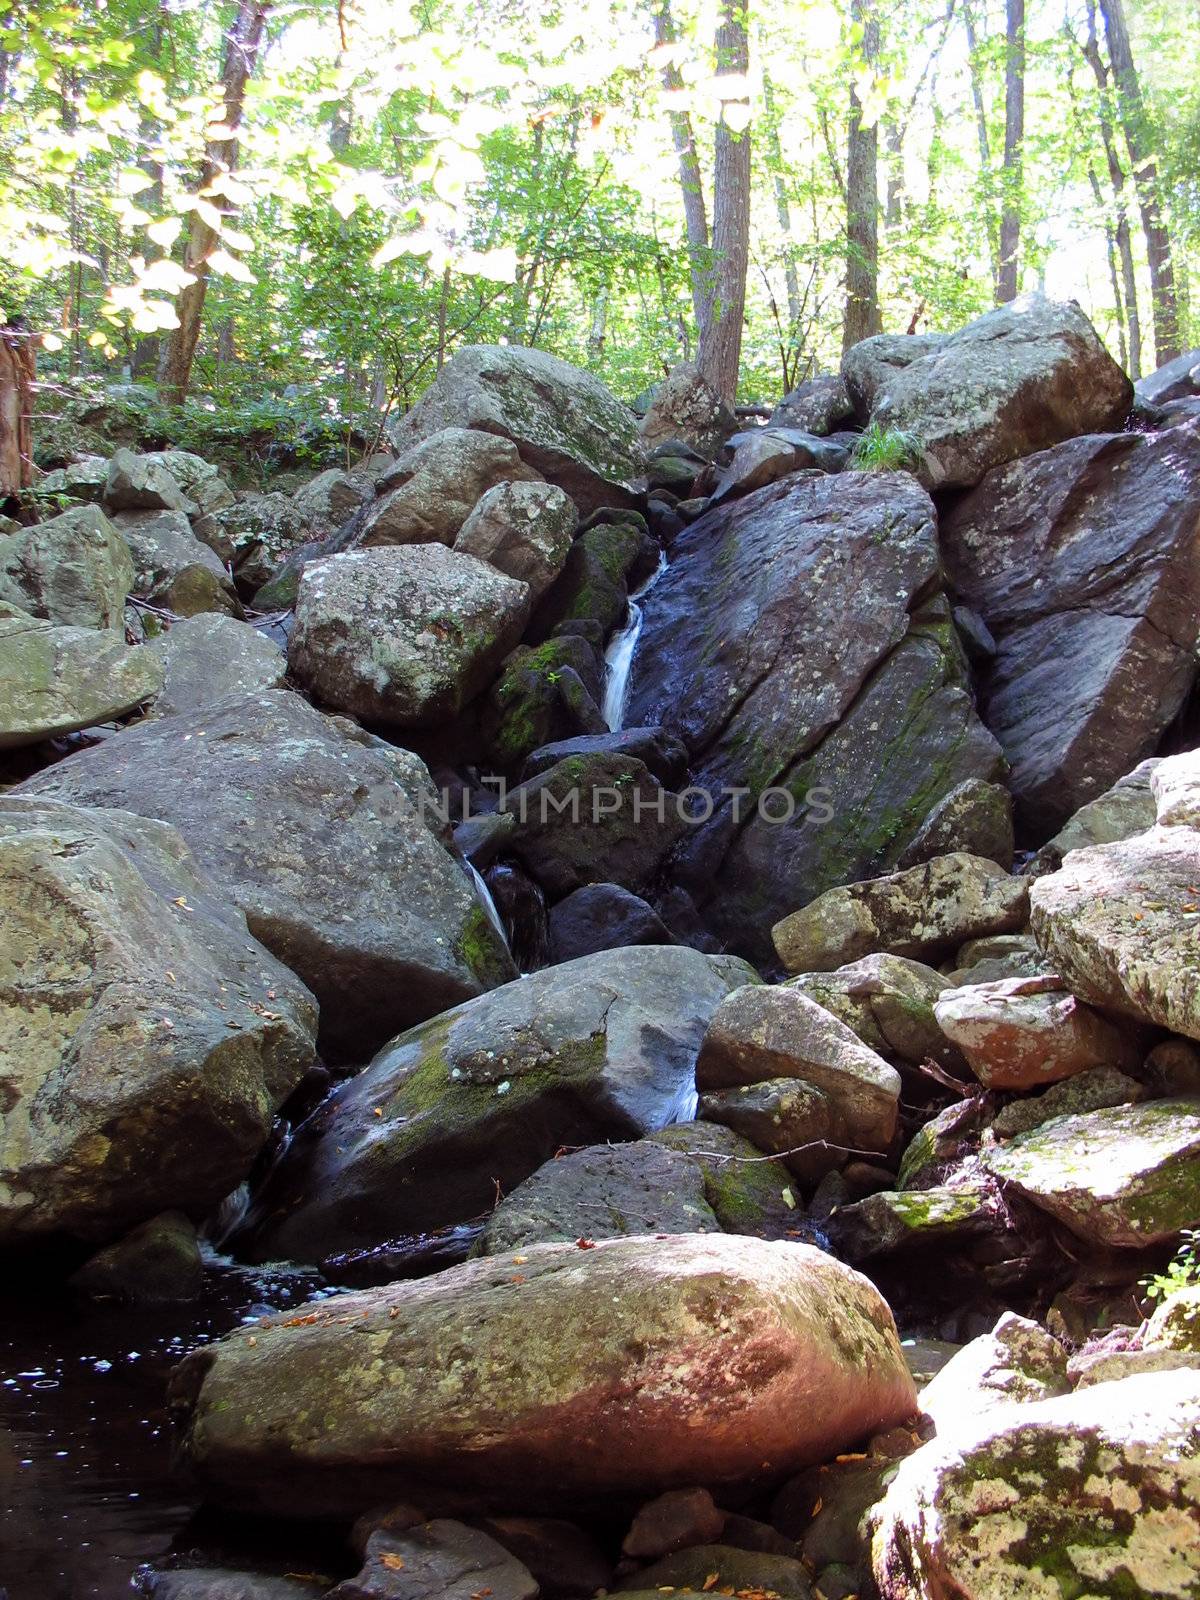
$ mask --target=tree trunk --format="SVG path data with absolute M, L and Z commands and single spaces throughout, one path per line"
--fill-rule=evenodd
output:
M 1142 376 L 1142 348 L 1140 319 L 1131 232 L 1125 197 L 1126 177 L 1119 158 L 1109 99 L 1109 74 L 1099 46 L 1095 0 L 1089 0 L 1087 41 L 1081 48 L 1093 71 L 1098 87 L 1098 117 L 1115 208 L 1114 238 L 1121 269 L 1121 289 L 1124 305 L 1124 317 L 1128 346 L 1128 371 L 1134 380 Z
M 669 122 L 678 164 L 688 246 L 693 307 L 698 329 L 702 322 L 710 287 L 708 281 L 711 268 L 708 227 L 701 171 L 690 115 L 685 111 L 671 109 Z M 670 8 L 670 0 L 660 0 L 653 14 L 655 41 L 658 46 L 673 44 L 677 37 Z M 662 82 L 667 92 L 676 92 L 684 87 L 678 65 L 669 61 L 662 69 Z
M 751 170 L 750 128 L 732 129 L 723 114 L 715 138 L 712 270 L 700 325 L 697 362 L 701 374 L 721 400 L 730 405 L 735 403 L 739 369 L 749 248 L 749 213 Z M 739 0 L 722 0 L 716 39 L 716 77 L 748 75 L 749 61 L 747 14 Z M 744 88 L 725 102 L 729 105 L 748 106 Z
M 18 322 L 0 326 L 0 501 L 31 486 L 33 470 L 31 424 L 33 405 L 33 389 L 36 373 L 34 339 Z
M 797 337 L 803 310 L 792 230 L 791 208 L 783 173 L 784 167 L 772 85 L 769 77 L 764 73 L 763 80 L 764 106 L 767 113 L 766 130 L 769 154 L 774 175 L 773 182 L 777 217 L 783 241 L 785 279 L 789 318 L 789 335 L 793 338 Z
M 847 225 L 846 300 L 843 331 L 843 351 L 882 330 L 878 301 L 878 129 L 874 119 L 867 127 L 855 84 L 851 83 L 847 164 Z M 851 15 L 862 26 L 861 54 L 870 70 L 877 66 L 879 51 L 879 25 L 872 0 L 852 0 Z
M 186 397 L 199 336 L 208 276 L 207 260 L 219 244 L 219 231 L 192 211 L 183 265 L 196 279 L 181 290 L 175 306 L 179 324 L 168 336 L 158 380 L 159 397 L 167 405 L 181 404 Z M 208 144 L 197 192 L 202 195 L 220 175 L 231 173 L 236 164 L 238 148 L 236 133 L 243 114 L 247 82 L 254 71 L 271 0 L 239 0 L 235 20 L 227 35 L 223 67 L 224 123 L 232 132 L 230 136 Z M 222 196 L 211 201 L 223 212 L 231 208 Z
M 1181 354 L 1178 311 L 1170 237 L 1161 210 L 1157 170 L 1150 124 L 1131 50 L 1123 0 L 1099 0 L 1117 92 L 1117 106 L 1129 152 L 1145 237 L 1151 285 L 1156 361 L 1159 367 Z
M 962 13 L 968 48 L 968 64 L 972 98 L 975 114 L 981 178 L 986 203 L 987 231 L 993 290 L 997 290 L 999 275 L 999 247 L 991 209 L 993 196 L 992 188 L 993 174 L 990 145 L 983 89 L 978 64 L 978 41 L 973 10 L 969 0 L 962 0 Z
M 1003 196 L 1000 227 L 996 298 L 998 303 L 1008 303 L 1016 298 L 1019 287 L 1019 257 L 1022 201 L 1025 69 L 1025 0 L 1006 0 L 1005 105 L 1005 134 L 1003 176 Z
M 607 326 L 610 296 L 610 286 L 604 282 L 597 290 L 592 308 L 592 313 L 588 337 L 588 362 L 595 367 L 602 361 L 607 339 Z

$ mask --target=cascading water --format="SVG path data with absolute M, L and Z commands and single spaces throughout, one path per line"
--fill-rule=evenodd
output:
M 660 553 L 657 568 L 629 599 L 626 621 L 613 637 L 605 652 L 606 674 L 602 713 L 610 731 L 617 732 L 622 729 L 634 655 L 643 624 L 643 609 L 638 603 L 658 581 L 667 567 L 667 557 L 665 551 Z
M 507 949 L 511 952 L 509 935 L 491 892 L 484 878 L 470 861 L 464 860 L 462 864 L 486 913 L 491 924 Z

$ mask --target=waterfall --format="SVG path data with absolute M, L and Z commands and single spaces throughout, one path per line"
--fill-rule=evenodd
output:
M 629 598 L 626 621 L 614 635 L 605 652 L 606 671 L 602 713 L 609 730 L 619 732 L 623 725 L 633 660 L 644 619 L 643 609 L 637 602 L 646 595 L 666 570 L 668 556 L 662 551 L 655 571 Z
M 507 930 L 489 888 L 483 877 L 469 860 L 464 859 L 462 864 L 471 881 L 476 894 L 490 922 L 503 944 L 505 949 L 511 952 Z

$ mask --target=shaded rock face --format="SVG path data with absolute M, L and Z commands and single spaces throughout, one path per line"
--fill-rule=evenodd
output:
M 518 640 L 529 611 L 529 588 L 466 554 L 431 545 L 353 551 L 308 564 L 301 578 L 288 654 L 290 670 L 325 703 L 373 722 L 396 727 L 428 727 L 454 716 L 489 683 L 505 654 Z
M 181 510 L 187 512 L 197 509 L 187 497 L 161 457 L 141 455 L 127 449 L 119 449 L 109 462 L 103 494 L 106 509 L 112 512 L 143 510 Z
M 752 956 L 768 956 L 770 924 L 832 885 L 884 869 L 906 847 L 935 801 L 965 778 L 996 776 L 1000 752 L 976 717 L 948 613 L 921 604 L 937 590 L 938 561 L 931 502 L 909 476 L 847 473 L 834 478 L 795 477 L 701 516 L 674 544 L 671 565 L 643 601 L 645 621 L 632 672 L 627 722 L 663 725 L 686 743 L 695 781 L 714 795 L 713 820 L 695 830 L 679 874 L 719 936 Z
M 176 829 L 120 811 L 95 810 L 11 795 L 0 800 L 0 916 L 5 932 L 0 960 L 0 1052 L 4 1115 L 0 1140 L 0 1236 L 8 1246 L 62 1233 L 104 1242 L 171 1205 L 201 1215 L 241 1182 L 270 1131 L 272 1116 L 312 1062 L 317 1006 L 309 992 L 249 935 L 244 918 L 197 865 Z
M 995 471 L 953 509 L 942 527 L 942 542 L 949 577 L 965 602 L 982 614 L 998 651 L 980 677 L 983 714 L 1012 764 L 1011 788 L 1028 828 L 1046 835 L 1150 755 L 1195 683 L 1200 581 L 1200 423 L 1157 435 L 1122 434 L 1077 439 Z
M 1035 856 L 1029 871 L 1039 873 L 1056 871 L 1069 851 L 1115 842 L 1143 833 L 1155 824 L 1156 806 L 1150 780 L 1158 763 L 1158 757 L 1142 762 L 1097 798 L 1081 807 Z
M 594 646 L 580 636 L 562 636 L 536 646 L 519 646 L 504 661 L 500 674 L 482 703 L 482 734 L 490 758 L 504 771 L 516 771 L 533 751 L 553 741 L 564 742 L 577 735 L 601 736 L 605 725 L 599 702 L 603 694 L 600 658 Z
M 211 613 L 176 621 L 167 632 L 148 642 L 144 648 L 161 663 L 164 677 L 163 688 L 154 701 L 154 713 L 159 716 L 198 710 L 228 697 L 247 696 L 283 686 L 287 669 L 286 656 L 272 640 L 246 623 L 221 614 Z
M 453 1520 L 439 1519 L 420 1523 L 404 1531 L 378 1529 L 366 1542 L 363 1567 L 357 1575 L 328 1591 L 328 1600 L 484 1600 L 538 1600 L 539 1586 L 529 1571 L 494 1539 L 478 1529 Z
M 1058 872 L 1035 880 L 1030 893 L 1032 925 L 1040 947 L 1076 996 L 1105 1010 L 1168 1028 L 1189 1038 L 1200 1039 L 1200 975 L 1196 955 L 1200 908 L 1200 835 L 1191 828 L 1154 828 L 1133 838 L 1070 852 Z
M 281 690 L 147 723 L 35 776 L 20 791 L 90 805 L 114 806 L 175 824 L 202 865 L 244 911 L 252 933 L 311 987 L 322 1004 L 322 1045 L 339 1056 L 361 1059 L 393 1033 L 514 975 L 510 959 L 459 867 L 418 814 L 421 764 L 340 719 L 322 717 L 297 696 Z
M 688 1155 L 642 1139 L 624 1144 L 595 1146 L 572 1152 L 545 1164 L 503 1200 L 491 1216 L 480 1239 L 479 1253 L 493 1256 L 538 1243 L 644 1235 L 689 1234 L 721 1231 L 717 1218 L 705 1199 L 703 1171 Z
M 878 336 L 852 348 L 843 359 L 842 374 L 862 413 L 884 427 L 912 434 L 921 452 L 921 480 L 937 490 L 974 486 L 993 468 L 1079 435 L 1121 427 L 1133 401 L 1132 383 L 1105 349 L 1087 318 L 1075 303 L 1054 303 L 1039 295 L 1026 295 L 981 316 L 953 335 Z
M 1200 1218 L 1200 1098 L 1191 1097 L 1103 1109 L 1076 1116 L 1059 1116 L 985 1155 L 985 1164 L 994 1174 L 1086 1241 L 1117 1247 L 1138 1248 L 1166 1242 Z
M 1003 1406 L 976 1418 L 963 1417 L 949 1434 L 923 1447 L 902 1464 L 877 1515 L 873 1544 L 875 1579 L 885 1600 L 923 1600 L 932 1594 L 986 1600 L 1021 1594 L 1084 1593 L 1113 1600 L 1128 1595 L 1191 1596 L 1200 1584 L 1200 1373 L 1183 1371 L 1134 1377 L 1028 1405 Z
M 0 601 L 61 626 L 122 629 L 125 600 L 135 578 L 128 546 L 99 508 L 83 505 L 40 524 L 0 538 Z
M 309 1315 L 258 1324 L 253 1345 L 239 1332 L 188 1359 L 173 1386 L 187 1460 L 212 1498 L 292 1516 L 351 1514 L 366 1505 L 414 1495 L 430 1510 L 501 1503 L 506 1510 L 547 1510 L 569 1500 L 770 1478 L 830 1456 L 914 1411 L 915 1395 L 887 1306 L 866 1279 L 808 1246 L 692 1234 L 664 1242 L 649 1238 L 531 1247 L 520 1270 L 505 1260 L 475 1262 L 428 1279 L 312 1305 Z M 288 1461 L 287 1475 L 269 1469 L 282 1451 Z
M 744 963 L 680 948 L 643 947 L 602 953 L 538 972 L 417 1027 L 389 1044 L 361 1075 L 336 1089 L 303 1126 L 261 1193 L 251 1231 L 240 1248 L 257 1259 L 321 1260 L 327 1255 L 478 1218 L 563 1147 L 638 1136 L 691 1115 L 695 1105 L 694 1062 L 708 1020 L 726 992 L 756 976 Z
M 524 465 L 513 443 L 463 426 L 446 427 L 412 445 L 378 481 L 379 496 L 366 510 L 354 538 L 364 546 L 438 543 L 451 545 L 479 499 L 496 485 L 517 481 L 537 482 L 540 476 Z
M 719 398 L 703 378 L 694 363 L 684 362 L 676 366 L 658 386 L 653 402 L 641 422 L 639 430 L 642 444 L 648 451 L 677 440 L 712 459 L 738 424 L 735 415 Z
M 934 806 L 915 837 L 899 859 L 899 867 L 912 866 L 955 851 L 963 851 L 993 860 L 1006 871 L 1013 870 L 1014 840 L 1011 795 L 1005 786 L 968 778 L 952 790 Z
M 560 963 L 602 950 L 635 945 L 666 945 L 674 942 L 667 926 L 647 902 L 616 884 L 596 883 L 579 888 L 553 907 L 550 913 L 549 925 L 553 958 Z
M 113 520 L 132 555 L 135 573 L 131 588 L 134 593 L 183 617 L 218 610 L 241 617 L 242 607 L 219 555 L 194 535 L 187 517 L 179 510 L 143 510 L 118 513 Z
M 565 490 L 584 516 L 605 505 L 633 505 L 630 482 L 643 464 L 635 416 L 594 377 L 543 351 L 517 347 L 466 346 L 454 355 L 419 402 L 394 428 L 397 445 L 403 449 L 446 427 L 469 428 L 512 440 L 525 464 Z
M 163 684 L 162 667 L 146 650 L 128 648 L 118 630 L 57 626 L 34 618 L 18 608 L 0 602 L 0 749 L 34 744 L 131 713 L 155 696 Z

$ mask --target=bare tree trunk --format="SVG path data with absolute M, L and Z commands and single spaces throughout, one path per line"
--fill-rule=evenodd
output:
M 1025 0 L 1006 0 L 1005 105 L 1005 135 L 1003 173 L 1003 195 L 1000 228 L 996 298 L 998 303 L 1012 302 L 1017 296 L 1020 276 L 1019 259 L 1022 201 L 1025 71 Z
M 735 403 L 740 361 L 749 248 L 751 149 L 749 126 L 734 130 L 723 114 L 715 136 L 712 272 L 699 332 L 697 364 L 702 375 L 720 399 L 731 406 Z M 749 66 L 747 14 L 740 0 L 722 0 L 716 36 L 716 80 L 732 75 L 746 77 Z M 748 98 L 743 88 L 725 104 L 746 107 Z
M 180 404 L 186 398 L 200 330 L 208 277 L 208 258 L 219 245 L 219 232 L 192 211 L 183 265 L 196 279 L 181 290 L 175 306 L 180 325 L 170 332 L 158 377 L 159 398 L 166 404 Z M 236 163 L 238 148 L 236 133 L 242 118 L 247 83 L 255 68 L 271 0 L 238 0 L 237 16 L 227 35 L 223 69 L 224 122 L 232 134 L 208 145 L 197 191 L 203 193 L 219 175 L 231 173 Z M 231 208 L 222 196 L 213 202 L 223 212 Z
M 886 231 L 891 232 L 901 225 L 903 214 L 903 131 L 899 123 L 893 118 L 889 118 L 885 126 L 885 146 L 887 157 L 886 199 L 884 216 Z
M 1109 99 L 1110 78 L 1099 46 L 1095 0 L 1089 0 L 1087 41 L 1082 48 L 1096 79 L 1098 90 L 1097 112 L 1115 206 L 1114 237 L 1120 264 L 1125 326 L 1128 340 L 1128 371 L 1135 380 L 1142 376 L 1142 346 L 1136 275 L 1133 257 L 1131 232 L 1125 197 L 1126 177 L 1119 158 Z
M 878 123 L 865 124 L 857 90 L 852 80 L 847 161 L 847 223 L 846 300 L 843 329 L 843 351 L 882 330 L 878 300 Z M 852 0 L 851 15 L 862 28 L 862 56 L 869 68 L 876 68 L 879 52 L 879 24 L 872 0 Z
M 978 65 L 978 38 L 972 6 L 969 0 L 962 0 L 962 13 L 968 48 L 968 61 L 972 100 L 975 112 L 980 169 L 987 205 L 987 229 L 993 288 L 996 292 L 999 276 L 999 246 L 991 211 L 993 178 L 991 152 L 982 82 Z
M 671 132 L 678 163 L 688 247 L 693 308 L 698 329 L 702 322 L 709 291 L 708 279 L 711 268 L 708 227 L 701 171 L 691 118 L 687 111 L 673 110 L 668 114 Z M 674 43 L 677 37 L 670 8 L 670 0 L 660 0 L 652 15 L 656 44 L 660 46 Z M 678 65 L 669 61 L 662 69 L 663 86 L 670 93 L 684 88 Z
M 602 360 L 607 338 L 607 325 L 610 297 L 610 286 L 605 282 L 597 290 L 593 305 L 588 337 L 588 356 L 590 364 L 597 365 Z
M 783 241 L 785 281 L 789 311 L 790 337 L 796 337 L 802 315 L 802 303 L 792 230 L 791 208 L 783 173 L 783 162 L 778 123 L 775 114 L 774 94 L 769 75 L 763 74 L 764 107 L 767 113 L 766 132 L 769 154 L 774 175 L 773 182 L 777 217 Z
M 19 322 L 0 326 L 0 501 L 31 485 L 33 469 L 31 425 L 33 406 L 33 389 L 36 373 L 34 339 Z
M 1179 321 L 1170 235 L 1161 211 L 1157 169 L 1149 120 L 1132 54 L 1123 0 L 1099 0 L 1117 92 L 1117 106 L 1129 152 L 1145 237 L 1151 285 L 1156 361 L 1159 367 L 1180 354 Z

